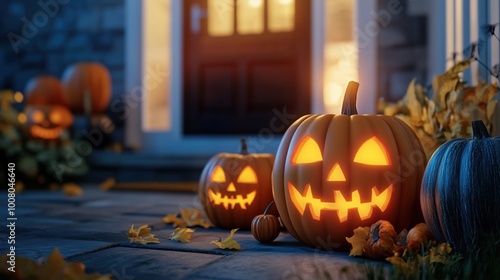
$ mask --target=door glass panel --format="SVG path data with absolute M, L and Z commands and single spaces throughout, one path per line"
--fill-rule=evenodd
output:
M 264 0 L 237 0 L 237 29 L 239 34 L 258 34 L 263 33 L 264 29 Z
M 209 35 L 214 36 L 228 36 L 234 34 L 234 4 L 233 0 L 208 0 L 207 4 L 208 6 L 208 31 Z
M 274 32 L 286 32 L 293 31 L 294 27 L 295 9 L 295 0 L 268 0 L 268 27 L 269 31 Z

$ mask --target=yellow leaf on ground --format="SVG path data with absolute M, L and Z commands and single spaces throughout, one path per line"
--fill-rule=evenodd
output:
M 182 220 L 177 217 L 177 214 L 168 214 L 167 216 L 163 217 L 163 222 L 167 223 L 165 224 L 170 224 L 172 223 L 174 227 L 179 227 L 184 228 L 186 227 L 186 223 Z
M 85 273 L 85 265 L 82 263 L 67 263 L 56 247 L 53 251 L 42 265 L 34 260 L 16 255 L 16 260 L 15 273 L 7 269 L 11 266 L 6 262 L 9 258 L 6 254 L 0 257 L 0 278 L 3 279 L 69 279 L 96 280 L 104 280 L 111 279 L 111 275 L 102 275 L 98 273 L 88 274 Z
M 417 271 L 420 264 L 417 262 L 411 263 L 411 264 L 406 262 L 402 257 L 398 256 L 393 256 L 386 258 L 386 260 L 397 267 L 402 271 L 404 271 L 407 273 L 411 273 Z
M 170 234 L 169 239 L 184 243 L 186 242 L 190 242 L 191 236 L 194 231 L 193 229 L 187 228 L 178 228 L 180 227 L 176 228 L 172 234 Z
M 62 191 L 64 195 L 69 196 L 81 196 L 83 193 L 83 189 L 79 186 L 73 183 L 67 183 L 62 186 Z
M 146 225 L 141 226 L 137 229 L 134 229 L 134 225 L 131 225 L 131 226 L 128 232 L 128 238 L 130 243 L 137 243 L 145 245 L 145 244 L 152 243 L 160 243 L 158 238 L 157 238 L 152 234 L 151 233 L 151 228 L 150 228 Z
M 179 219 L 178 214 L 169 214 L 164 217 L 163 220 L 166 224 L 172 224 L 176 227 L 188 227 L 201 226 L 205 228 L 209 228 L 212 227 L 211 223 L 204 219 L 200 210 L 195 208 L 187 208 L 181 210 Z
M 116 182 L 117 181 L 113 178 L 109 178 L 100 184 L 100 189 L 104 191 L 110 190 L 111 188 L 115 186 Z
M 370 227 L 359 227 L 355 229 L 354 230 L 354 235 L 351 237 L 346 237 L 346 239 L 352 246 L 349 256 L 361 256 L 363 253 L 363 248 L 365 244 L 368 239 L 370 231 Z
M 241 248 L 239 243 L 235 240 L 233 238 L 234 233 L 238 230 L 238 228 L 236 229 L 232 229 L 229 236 L 224 239 L 221 241 L 211 241 L 210 244 L 215 244 L 218 248 L 223 249 L 227 249 L 240 250 Z
M 197 226 L 201 226 L 205 228 L 207 228 L 211 227 L 211 224 L 203 218 L 202 214 L 200 210 L 195 208 L 188 208 L 186 209 L 182 209 L 181 212 L 181 217 L 184 222 L 185 222 L 187 227 Z

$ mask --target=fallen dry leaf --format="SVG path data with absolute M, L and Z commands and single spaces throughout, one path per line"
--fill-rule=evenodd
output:
M 79 186 L 73 183 L 67 183 L 62 186 L 62 191 L 64 195 L 69 196 L 81 196 L 83 193 L 83 189 Z
M 370 232 L 370 227 L 359 227 L 353 230 L 354 234 L 352 237 L 346 237 L 347 242 L 349 242 L 352 246 L 349 256 L 362 256 L 363 254 L 363 248 L 365 244 L 368 239 Z
M 204 219 L 200 210 L 195 208 L 187 208 L 181 210 L 179 219 L 178 214 L 169 214 L 163 217 L 163 221 L 167 224 L 172 224 L 176 227 L 188 227 L 201 226 L 205 228 L 209 228 L 212 226 L 211 223 Z
M 104 191 L 110 190 L 111 188 L 115 186 L 116 182 L 117 181 L 113 178 L 109 178 L 100 184 L 100 189 Z
M 186 242 L 190 242 L 191 237 L 194 230 L 189 228 L 179 228 L 179 227 L 175 229 L 173 233 L 170 234 L 169 239 L 172 240 L 185 243 Z
M 394 255 L 396 256 L 387 257 L 386 260 L 390 263 L 394 265 L 406 273 L 412 273 L 416 272 L 419 268 L 420 264 L 420 262 L 407 263 L 402 257 L 398 256 Z
M 168 224 L 172 223 L 174 227 L 179 227 L 183 228 L 187 227 L 187 226 L 186 222 L 181 219 L 179 219 L 177 214 L 169 214 L 163 218 L 163 221 L 167 224 Z
M 186 209 L 182 209 L 181 212 L 181 217 L 184 222 L 185 222 L 187 227 L 197 226 L 201 226 L 205 228 L 207 228 L 211 227 L 211 224 L 203 218 L 202 214 L 200 210 L 195 208 L 188 208 Z
M 235 240 L 233 238 L 234 233 L 239 229 L 237 228 L 231 230 L 230 235 L 221 241 L 211 241 L 210 244 L 214 244 L 220 249 L 225 249 L 240 250 L 241 248 L 239 243 Z
M 137 243 L 145 245 L 145 244 L 152 243 L 160 243 L 158 238 L 155 237 L 155 235 L 151 234 L 151 228 L 150 228 L 146 225 L 141 226 L 137 229 L 134 229 L 134 225 L 131 225 L 131 226 L 128 232 L 128 238 L 130 243 Z
M 11 266 L 7 262 L 8 258 L 7 254 L 0 257 L 0 279 L 33 279 L 46 280 L 59 279 L 70 280 L 74 279 L 89 280 L 102 280 L 111 279 L 111 275 L 102 275 L 98 273 L 88 274 L 85 273 L 85 265 L 82 263 L 70 263 L 65 261 L 57 248 L 54 248 L 53 252 L 46 259 L 45 263 L 41 264 L 31 259 L 19 256 L 16 257 L 15 273 L 6 269 Z

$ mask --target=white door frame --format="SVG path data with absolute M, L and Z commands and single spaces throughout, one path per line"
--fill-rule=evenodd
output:
M 125 38 L 126 45 L 125 56 L 125 88 L 129 102 L 126 107 L 125 130 L 125 145 L 135 147 L 142 153 L 169 155 L 210 155 L 220 152 L 226 152 L 237 151 L 240 137 L 214 136 L 188 136 L 182 135 L 182 120 L 183 116 L 182 107 L 182 21 L 182 1 L 172 0 L 161 1 L 165 8 L 164 10 L 149 7 L 160 1 L 126 0 L 125 5 Z M 311 113 L 320 113 L 324 112 L 323 99 L 323 68 L 324 28 L 324 0 L 312 0 L 311 33 L 312 65 L 311 70 L 312 92 Z M 372 42 L 364 47 L 359 54 L 359 64 L 361 85 L 358 102 L 359 111 L 365 113 L 374 113 L 376 98 L 375 91 L 376 77 L 376 41 L 374 37 Z M 169 118 L 169 128 L 157 131 L 143 131 L 141 104 L 149 94 L 168 94 L 166 113 L 165 118 Z M 251 136 L 248 142 L 251 152 L 263 152 L 276 153 L 281 138 L 280 134 L 274 133 L 271 125 L 262 129 L 259 134 Z M 162 30 L 169 35 L 169 46 L 164 46 L 165 52 L 155 52 L 154 61 L 146 56 L 149 52 L 145 45 L 149 40 L 151 36 L 159 36 L 150 30 Z M 376 9 L 376 0 L 357 0 L 356 22 L 358 26 L 365 26 L 372 20 L 370 12 Z M 167 87 L 147 87 L 147 81 L 151 79 L 151 69 L 155 69 L 157 61 L 163 61 L 166 65 L 161 64 L 160 68 L 166 67 L 168 74 L 162 84 Z M 144 12 L 160 10 L 164 12 L 163 16 L 145 16 Z M 162 47 L 160 42 L 156 47 Z

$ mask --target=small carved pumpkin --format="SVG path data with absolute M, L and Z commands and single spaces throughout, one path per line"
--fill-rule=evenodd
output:
M 53 105 L 55 106 L 28 106 L 25 108 L 26 120 L 26 126 L 28 130 L 28 133 L 32 138 L 44 140 L 58 140 L 62 138 L 63 133 L 73 122 L 73 116 L 69 110 L 62 106 Z
M 250 229 L 252 220 L 257 215 L 261 213 L 272 200 L 271 173 L 274 160 L 274 156 L 270 154 L 249 154 L 246 148 L 246 143 L 242 139 L 242 154 L 237 154 L 221 153 L 211 158 L 204 168 L 200 179 L 199 190 L 199 199 L 208 217 L 215 226 L 222 228 L 231 229 L 235 228 Z
M 421 192 L 421 203 L 423 215 L 433 237 L 439 242 L 448 242 L 453 249 L 463 252 L 473 250 L 475 246 L 482 246 L 481 242 L 485 239 L 486 235 L 500 236 L 500 137 L 491 138 L 485 126 L 482 121 L 472 121 L 473 135 L 471 139 L 464 139 L 458 138 L 446 142 L 435 151 L 431 158 L 424 174 Z
M 256 216 L 252 221 L 251 227 L 251 231 L 253 235 L 256 240 L 262 243 L 268 243 L 273 241 L 279 236 L 280 230 L 280 223 L 277 217 L 273 215 L 268 213 L 270 207 L 275 202 L 271 202 L 265 210 L 263 214 Z
M 348 249 L 345 237 L 350 235 L 358 226 L 369 226 L 379 220 L 389 220 L 399 231 L 421 220 L 419 200 L 420 185 L 426 162 L 424 151 L 416 135 L 403 121 L 395 117 L 380 115 L 357 115 L 355 104 L 358 85 L 352 81 L 347 89 L 341 114 L 307 115 L 302 117 L 290 126 L 283 137 L 278 150 L 273 172 L 273 183 L 274 199 L 282 222 L 290 233 L 298 240 L 308 245 L 325 249 Z

